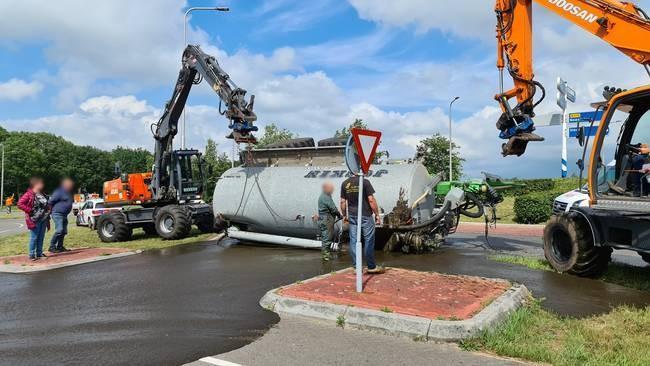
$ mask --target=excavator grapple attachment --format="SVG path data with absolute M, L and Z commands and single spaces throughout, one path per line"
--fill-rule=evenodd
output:
M 502 153 L 503 157 L 513 155 L 520 156 L 524 154 L 526 150 L 527 146 L 529 142 L 534 141 L 532 142 L 544 141 L 544 138 L 540 136 L 533 133 L 520 133 L 520 134 L 510 137 L 507 143 L 502 144 Z

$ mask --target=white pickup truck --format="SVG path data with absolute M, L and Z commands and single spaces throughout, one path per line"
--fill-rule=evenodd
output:
M 554 215 L 567 212 L 573 207 L 585 207 L 589 206 L 589 197 L 586 184 L 582 188 L 567 192 L 555 198 L 553 205 L 553 213 Z M 607 190 L 607 181 L 614 181 L 615 165 L 615 161 L 612 161 L 605 167 L 599 183 L 603 190 Z

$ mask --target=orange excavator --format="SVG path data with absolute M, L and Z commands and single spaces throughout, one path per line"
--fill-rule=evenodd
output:
M 577 162 L 581 170 L 587 169 L 589 206 L 562 207 L 560 201 L 554 203 L 554 215 L 544 229 L 544 254 L 556 271 L 584 276 L 597 276 L 607 268 L 613 248 L 633 250 L 640 254 L 643 260 L 650 263 L 650 183 L 650 159 L 647 149 L 642 148 L 650 136 L 650 84 L 629 90 L 606 87 L 603 93 L 605 101 L 592 104 L 598 110 L 603 110 L 603 116 L 591 145 L 591 153 L 587 154 L 590 139 L 579 141 L 584 147 L 583 158 Z M 509 140 L 503 146 L 503 155 L 523 155 L 529 141 L 543 141 L 542 137 L 534 134 L 534 110 L 545 94 L 542 85 L 534 79 L 533 65 L 532 20 L 534 2 L 598 37 L 644 67 L 650 76 L 650 17 L 634 3 L 615 0 L 497 0 L 495 6 L 497 21 L 497 66 L 500 72 L 500 92 L 495 96 L 504 112 L 497 123 L 501 138 Z M 603 166 L 602 152 L 606 135 L 615 113 L 627 113 L 613 151 L 606 155 L 615 157 L 615 167 Z M 506 69 L 514 82 L 514 88 L 503 91 L 503 75 Z M 511 106 L 509 101 L 515 98 L 517 105 Z M 588 163 L 582 161 L 588 156 Z
M 203 52 L 199 46 L 189 44 L 183 52 L 180 70 L 170 100 L 166 103 L 162 116 L 151 127 L 154 140 L 154 159 L 152 172 L 124 174 L 116 171 L 118 178 L 104 183 L 103 192 L 106 206 L 120 207 L 120 210 L 112 210 L 100 216 L 97 222 L 98 235 L 103 242 L 117 242 L 129 240 L 134 228 L 141 228 L 147 233 L 156 234 L 165 239 L 181 239 L 189 235 L 193 224 L 204 232 L 212 232 L 214 228 L 214 218 L 211 205 L 202 200 L 206 187 L 206 162 L 199 151 L 191 149 L 174 150 L 173 142 L 178 130 L 178 123 L 192 88 L 204 80 L 219 97 L 219 111 L 229 122 L 230 133 L 227 137 L 238 143 L 257 143 L 253 133 L 259 129 L 253 124 L 257 119 L 254 109 L 254 95 L 246 99 L 247 91 L 237 86 L 227 73 L 221 67 L 216 58 Z
M 500 90 L 496 98 L 503 112 L 497 123 L 501 138 L 509 141 L 502 146 L 504 156 L 524 154 L 528 143 L 532 141 L 543 141 L 544 139 L 534 133 L 535 129 L 533 121 L 535 107 L 545 98 L 545 88 L 534 79 L 533 56 L 533 2 L 534 2 L 598 37 L 645 67 L 650 75 L 650 24 L 647 14 L 633 3 L 614 0 L 497 0 L 495 8 L 497 20 L 497 65 L 500 75 Z M 508 72 L 514 82 L 514 88 L 504 91 L 503 85 L 504 69 Z M 516 97 L 516 105 L 511 106 L 509 101 Z

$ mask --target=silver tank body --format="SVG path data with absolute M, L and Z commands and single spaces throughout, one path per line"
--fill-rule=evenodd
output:
M 230 169 L 224 173 L 217 183 L 213 198 L 213 207 L 215 215 L 221 215 L 236 225 L 243 226 L 248 231 L 314 239 L 318 236 L 318 224 L 312 219 L 317 213 L 317 204 L 323 182 L 332 182 L 336 188 L 333 198 L 339 208 L 340 189 L 342 182 L 349 176 L 347 170 L 343 166 L 329 167 L 306 167 L 292 166 L 288 167 L 242 167 Z M 412 216 L 416 222 L 427 220 L 435 213 L 435 195 L 431 194 L 435 182 L 424 166 L 418 163 L 411 164 L 374 165 L 368 177 L 376 192 L 375 196 L 383 216 L 389 213 L 395 208 L 402 188 L 410 206 L 419 199 L 419 203 L 412 211 Z

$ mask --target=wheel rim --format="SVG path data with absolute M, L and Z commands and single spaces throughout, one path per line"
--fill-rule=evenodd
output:
M 103 225 L 102 226 L 102 234 L 106 237 L 112 237 L 115 233 L 115 227 L 113 223 L 112 222 L 108 222 Z
M 567 262 L 570 260 L 572 253 L 571 239 L 569 235 L 563 230 L 555 230 L 552 235 L 552 246 L 553 256 L 559 261 L 563 262 Z
M 172 232 L 174 228 L 174 218 L 170 215 L 166 215 L 160 220 L 159 224 L 159 228 L 162 233 L 168 234 Z

